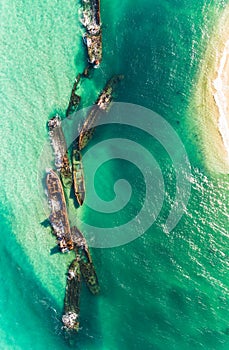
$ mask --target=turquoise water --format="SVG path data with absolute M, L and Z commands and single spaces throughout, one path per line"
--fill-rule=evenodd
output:
M 1 284 L 0 288 L 1 318 L 0 349 L 63 349 L 68 348 L 92 350 L 140 349 L 227 349 L 229 345 L 228 311 L 229 307 L 228 290 L 229 281 L 228 268 L 228 175 L 210 174 L 201 150 L 201 140 L 192 123 L 192 116 L 187 112 L 201 65 L 201 58 L 220 12 L 229 1 L 186 0 L 142 1 L 115 1 L 101 0 L 104 47 L 103 64 L 94 73 L 93 79 L 82 85 L 83 106 L 90 105 L 105 82 L 114 73 L 125 73 L 125 79 L 117 90 L 116 101 L 138 104 L 153 110 L 163 116 L 178 133 L 186 148 L 192 167 L 192 174 L 189 180 L 192 186 L 191 196 L 187 209 L 178 225 L 169 235 L 165 235 L 162 228 L 174 197 L 174 172 L 169 158 L 164 149 L 153 140 L 140 133 L 134 136 L 126 129 L 117 130 L 121 136 L 130 136 L 146 146 L 156 158 L 163 174 L 166 189 L 164 205 L 158 219 L 146 233 L 138 239 L 124 246 L 107 249 L 93 249 L 92 252 L 101 286 L 101 295 L 93 298 L 83 286 L 81 298 L 81 332 L 70 341 L 64 337 L 60 323 L 65 284 L 65 271 L 73 256 L 50 255 L 50 249 L 55 243 L 49 229 L 39 225 L 47 216 L 40 197 L 38 182 L 38 160 L 47 138 L 46 120 L 57 112 L 64 117 L 75 75 L 84 68 L 85 53 L 81 38 L 82 29 L 78 21 L 79 2 L 73 1 L 34 1 L 29 4 L 25 1 L 5 0 L 2 5 L 1 52 L 1 117 L 0 122 L 1 144 L 1 189 L 0 193 L 1 215 Z M 141 176 L 133 167 L 118 160 L 104 165 L 97 174 L 95 181 L 96 189 L 103 199 L 110 200 L 115 179 L 126 175 L 138 195 L 135 202 L 131 201 L 129 210 L 130 214 L 138 211 L 144 186 Z M 104 218 L 85 207 L 80 210 L 78 215 L 86 221 L 101 221 L 107 225 L 115 220 L 114 216 Z M 113 136 L 114 130 L 105 129 L 97 129 L 92 145 L 106 136 Z M 90 173 L 90 164 L 85 163 L 86 179 Z M 118 220 L 122 222 L 127 214 L 118 213 Z

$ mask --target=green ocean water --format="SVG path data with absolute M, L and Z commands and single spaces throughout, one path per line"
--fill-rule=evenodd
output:
M 138 239 L 124 246 L 107 249 L 93 249 L 92 253 L 101 286 L 101 296 L 92 297 L 83 285 L 81 297 L 81 329 L 78 335 L 72 339 L 72 348 L 82 350 L 156 349 L 229 349 L 228 206 L 228 175 L 210 173 L 201 150 L 201 139 L 190 114 L 189 107 L 208 40 L 214 30 L 214 25 L 228 1 L 186 0 L 157 0 L 115 1 L 101 0 L 101 12 L 103 27 L 103 61 L 100 68 L 95 71 L 91 80 L 82 85 L 83 107 L 89 106 L 112 74 L 121 73 L 126 77 L 117 90 L 116 101 L 137 104 L 148 108 L 162 115 L 177 132 L 185 146 L 191 165 L 191 196 L 185 213 L 176 228 L 167 236 L 163 231 L 163 224 L 171 208 L 175 192 L 174 173 L 169 156 L 155 141 L 140 133 L 133 136 L 128 128 L 116 130 L 120 136 L 134 138 L 150 150 L 160 165 L 165 184 L 165 200 L 159 217 L 149 230 Z M 1 102 L 0 109 L 1 157 L 0 210 L 1 216 L 1 264 L 0 308 L 1 325 L 0 349 L 66 349 L 71 347 L 61 328 L 61 317 L 67 266 L 72 259 L 71 255 L 50 255 L 50 250 L 56 243 L 49 230 L 40 225 L 47 215 L 42 203 L 38 178 L 38 160 L 48 139 L 46 121 L 57 112 L 64 118 L 74 78 L 84 68 L 86 56 L 81 37 L 83 31 L 78 19 L 79 1 L 27 1 L 3 0 L 1 14 Z M 96 175 L 95 184 L 97 192 L 104 200 L 111 200 L 115 180 L 126 176 L 133 188 L 137 197 L 125 211 L 118 214 L 117 220 L 121 222 L 139 210 L 144 189 L 144 183 L 140 173 L 130 164 L 118 160 L 105 164 Z M 77 214 L 87 222 L 91 221 L 106 225 L 115 221 L 115 216 L 103 216 L 83 206 Z M 101 129 L 96 130 L 92 145 L 106 137 L 114 136 L 115 129 Z M 85 163 L 86 181 L 92 164 Z

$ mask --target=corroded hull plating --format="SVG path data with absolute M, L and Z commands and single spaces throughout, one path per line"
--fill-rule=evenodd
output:
M 78 74 L 78 75 L 75 80 L 72 90 L 70 99 L 68 107 L 66 113 L 66 117 L 75 112 L 76 111 L 79 104 L 81 100 L 81 98 L 80 96 L 76 94 L 77 88 L 81 78 L 81 74 Z
M 68 154 L 66 153 L 64 158 L 63 161 L 63 166 L 60 170 L 60 176 L 62 184 L 63 184 L 64 190 L 66 193 L 66 190 L 71 190 L 72 182 L 72 173 L 71 168 L 68 157 Z
M 99 115 L 101 112 L 98 106 L 96 105 L 94 105 L 89 112 L 89 113 L 82 127 L 80 132 L 78 144 L 79 150 L 82 150 L 88 143 L 92 137 L 94 132 L 94 125 L 96 120 L 98 119 Z
M 67 151 L 67 147 L 64 134 L 62 129 L 60 116 L 56 115 L 56 116 L 49 120 L 48 123 L 49 134 L 51 141 L 51 143 L 53 150 L 55 158 L 55 165 L 58 171 L 59 170 L 64 166 L 64 158 Z
M 98 67 L 101 62 L 102 58 L 102 34 L 101 29 L 100 6 L 100 0 L 82 0 L 83 9 L 82 16 L 82 23 L 86 29 L 87 33 L 84 36 L 84 42 L 87 47 L 88 55 L 88 59 L 90 63 L 94 65 L 94 67 Z
M 96 105 L 102 110 L 107 111 L 109 108 L 112 101 L 112 93 L 113 93 L 116 86 L 124 77 L 123 75 L 115 75 L 109 80 L 104 89 L 96 101 Z
M 83 204 L 85 196 L 85 186 L 83 169 L 81 156 L 79 151 L 74 149 L 72 155 L 72 172 L 73 178 L 74 192 L 77 200 L 80 206 Z
M 88 59 L 89 63 L 93 64 L 95 68 L 99 67 L 100 64 L 102 60 L 102 41 L 101 32 L 98 33 L 100 34 L 94 35 L 93 35 L 86 33 L 84 37 L 84 41 L 87 47 L 88 55 Z
M 46 177 L 46 182 L 48 198 L 51 212 L 49 219 L 55 235 L 57 236 L 59 246 L 62 252 L 65 252 L 74 248 L 73 244 L 71 234 L 70 224 L 69 223 L 67 211 L 65 198 L 61 182 L 57 174 L 53 170 L 49 170 Z
M 115 75 L 115 76 L 111 78 L 108 82 L 100 95 L 97 100 L 95 104 L 90 110 L 88 115 L 84 123 L 80 132 L 78 144 L 79 149 L 81 150 L 87 145 L 93 134 L 96 120 L 98 120 L 102 113 L 103 112 L 107 111 L 110 107 L 112 100 L 112 94 L 118 82 L 119 82 L 124 78 L 123 75 Z
M 89 251 L 87 243 L 83 235 L 76 227 L 72 227 L 72 235 L 75 246 L 76 253 L 79 257 L 79 261 L 80 269 L 82 275 L 85 281 L 87 286 L 92 294 L 98 294 L 100 290 L 99 284 L 95 268 Z
M 65 293 L 64 308 L 64 312 L 62 317 L 62 321 L 66 329 L 70 329 L 78 331 L 79 329 L 79 315 L 80 309 L 79 305 L 80 293 L 81 277 L 78 259 L 75 259 L 70 265 L 69 267 L 67 279 L 67 283 Z

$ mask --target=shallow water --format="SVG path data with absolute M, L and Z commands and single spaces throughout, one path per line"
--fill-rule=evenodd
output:
M 132 135 L 130 128 L 98 128 L 92 141 L 90 147 L 107 138 L 116 136 L 133 139 L 148 149 L 159 164 L 165 184 L 165 196 L 162 209 L 156 221 L 144 235 L 127 245 L 115 248 L 92 250 L 93 256 L 101 286 L 101 296 L 93 297 L 83 288 L 81 298 L 81 331 L 71 342 L 74 349 L 138 349 L 227 349 L 229 345 L 228 314 L 228 206 L 228 175 L 209 174 L 205 159 L 200 147 L 201 139 L 189 111 L 193 90 L 197 80 L 203 54 L 217 18 L 227 1 L 208 1 L 204 0 L 191 2 L 187 0 L 151 1 L 119 2 L 102 0 L 102 11 L 104 56 L 101 67 L 94 72 L 93 79 L 82 85 L 83 107 L 93 104 L 98 92 L 113 73 L 122 73 L 126 77 L 117 89 L 116 101 L 138 104 L 159 113 L 176 131 L 184 144 L 191 164 L 191 175 L 188 180 L 192 187 L 190 200 L 181 221 L 168 236 L 163 231 L 163 226 L 173 203 L 175 190 L 174 171 L 171 160 L 163 147 L 156 141 L 139 131 Z M 0 193 L 2 249 L 1 260 L 1 332 L 0 349 L 62 349 L 69 348 L 69 340 L 64 339 L 60 322 L 65 284 L 65 271 L 73 256 L 50 255 L 50 249 L 56 244 L 49 229 L 39 225 L 48 215 L 44 209 L 37 180 L 39 157 L 48 138 L 46 126 L 47 119 L 57 112 L 64 117 L 75 75 L 84 68 L 85 52 L 81 38 L 82 29 L 78 20 L 79 3 L 74 1 L 35 1 L 31 4 L 14 0 L 4 2 L 3 6 L 1 96 L 1 189 Z M 77 214 L 83 221 L 105 226 L 123 222 L 140 210 L 141 200 L 145 190 L 142 176 L 135 166 L 119 159 L 105 164 L 98 171 L 95 178 L 96 192 L 105 200 L 111 200 L 114 195 L 113 187 L 116 180 L 124 177 L 132 185 L 134 196 L 127 207 L 116 215 L 102 215 L 85 206 Z M 90 169 L 95 164 L 88 161 L 84 163 L 86 180 L 89 181 Z M 109 150 L 104 149 L 105 154 L 109 156 Z

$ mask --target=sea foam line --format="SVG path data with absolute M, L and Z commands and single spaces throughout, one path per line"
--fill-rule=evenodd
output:
M 223 141 L 226 150 L 228 155 L 228 163 L 229 161 L 229 71 L 226 70 L 229 68 L 229 39 L 225 45 L 222 57 L 220 61 L 220 65 L 218 71 L 218 76 L 213 82 L 214 87 L 216 91 L 214 94 L 215 101 L 219 111 L 219 116 L 218 125 Z

